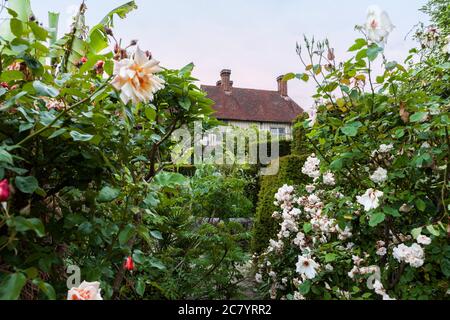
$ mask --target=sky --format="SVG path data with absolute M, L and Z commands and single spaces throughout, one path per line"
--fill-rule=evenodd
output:
M 114 33 L 126 43 L 133 39 L 137 39 L 141 48 L 152 52 L 154 58 L 160 61 L 163 66 L 169 68 L 180 68 L 193 61 L 195 65 L 194 76 L 203 84 L 216 84 L 221 69 L 232 69 L 231 77 L 236 87 L 277 90 L 276 77 L 289 72 L 304 72 L 295 50 L 296 42 L 303 43 L 303 34 L 321 39 L 327 37 L 334 48 L 338 62 L 350 57 L 347 50 L 360 34 L 354 30 L 355 25 L 364 23 L 368 6 L 375 4 L 387 11 L 396 27 L 390 37 L 384 53 L 388 60 L 404 61 L 409 49 L 415 45 L 411 37 L 405 39 L 410 30 L 420 21 L 426 22 L 427 17 L 418 10 L 425 4 L 426 0 L 216 0 L 137 0 L 138 10 L 131 12 L 125 20 L 116 19 Z M 33 11 L 40 21 L 45 22 L 48 10 L 61 13 L 60 24 L 61 31 L 68 30 L 70 15 L 80 2 L 72 0 L 31 0 Z M 126 2 L 126 0 L 87 0 L 88 11 L 86 17 L 88 25 L 93 25 L 100 21 L 110 10 Z M 289 84 L 289 95 L 307 111 L 313 103 L 311 96 L 314 92 L 314 85 L 292 80 Z

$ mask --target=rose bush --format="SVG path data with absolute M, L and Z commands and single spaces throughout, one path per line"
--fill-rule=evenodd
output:
M 404 65 L 384 57 L 383 47 L 393 26 L 386 13 L 377 8 L 369 9 L 367 25 L 358 27 L 365 37 L 357 39 L 349 50 L 356 54 L 350 59 L 339 64 L 328 41 L 318 42 L 306 40 L 305 47 L 298 46 L 297 50 L 305 68 L 305 73 L 286 75 L 286 79 L 314 80 L 317 85 L 317 110 L 314 124 L 307 120 L 301 124 L 308 132 L 305 136 L 314 152 L 299 169 L 310 178 L 302 184 L 280 188 L 274 199 L 278 209 L 272 216 L 279 222 L 279 231 L 263 254 L 254 257 L 257 267 L 256 279 L 265 298 L 281 299 L 448 299 L 450 271 L 449 182 L 450 139 L 449 132 L 449 85 L 450 68 L 447 38 L 450 30 L 439 10 L 441 1 L 431 1 L 425 9 L 432 14 L 435 26 L 418 32 L 416 36 L 420 39 L 437 39 L 417 49 L 412 49 Z M 383 73 L 375 76 L 373 69 L 374 63 L 383 63 Z M 440 30 L 438 38 L 434 29 Z
M 188 211 L 168 210 L 171 199 L 189 183 L 188 179 L 177 173 L 165 172 L 164 168 L 170 164 L 171 132 L 199 120 L 208 126 L 212 102 L 194 83 L 192 63 L 178 71 L 161 67 L 151 54 L 136 48 L 136 40 L 124 47 L 114 34 L 114 19 L 123 18 L 137 6 L 132 1 L 113 10 L 97 25 L 90 28 L 83 23 L 87 6 L 83 2 L 74 18 L 70 33 L 57 39 L 58 14 L 50 14 L 49 28 L 45 28 L 32 13 L 28 0 L 10 0 L 6 9 L 9 16 L 2 25 L 0 63 L 0 202 L 0 299 L 69 298 L 73 299 L 122 298 L 177 298 L 190 293 L 173 290 L 175 278 L 186 288 L 197 282 L 199 290 L 191 292 L 190 297 L 220 297 L 225 294 L 220 289 L 211 294 L 205 289 L 211 281 L 223 284 L 235 275 L 229 268 L 242 260 L 238 245 L 241 240 L 240 229 L 234 226 L 203 226 L 200 230 Z M 77 285 L 68 294 L 66 268 L 73 264 L 81 269 L 81 280 L 91 281 Z

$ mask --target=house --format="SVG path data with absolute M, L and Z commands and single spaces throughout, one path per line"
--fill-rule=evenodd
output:
M 231 70 L 225 69 L 220 72 L 221 81 L 220 79 L 215 86 L 203 85 L 201 87 L 216 104 L 212 107 L 216 112 L 214 116 L 226 124 L 242 128 L 248 128 L 255 126 L 262 131 L 268 131 L 277 137 L 288 139 L 292 138 L 292 133 L 293 121 L 299 114 L 304 112 L 301 107 L 288 96 L 288 89 L 287 82 L 282 80 L 283 76 L 277 77 L 278 90 L 263 90 L 242 88 L 234 87 L 231 78 Z

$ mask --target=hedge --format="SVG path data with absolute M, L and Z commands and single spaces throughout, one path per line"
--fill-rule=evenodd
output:
M 270 239 L 275 239 L 277 231 L 279 228 L 276 221 L 272 217 L 273 212 L 277 210 L 274 204 L 274 196 L 280 187 L 285 184 L 296 185 L 301 184 L 307 177 L 301 173 L 301 165 L 303 164 L 307 157 L 306 155 L 290 155 L 280 158 L 279 171 L 277 175 L 261 177 L 261 186 L 258 198 L 259 198 L 256 210 L 251 248 L 254 253 L 259 253 L 267 247 Z

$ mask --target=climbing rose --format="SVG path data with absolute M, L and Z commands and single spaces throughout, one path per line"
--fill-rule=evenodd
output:
M 317 274 L 316 269 L 320 266 L 312 259 L 304 256 L 300 256 L 298 257 L 298 261 L 296 264 L 296 271 L 300 274 L 304 274 L 308 279 L 312 279 L 316 277 Z
M 132 271 L 134 268 L 134 264 L 133 260 L 131 256 L 130 256 L 128 257 L 127 257 L 125 262 L 124 264 L 124 268 L 129 271 Z
M 147 102 L 153 100 L 153 94 L 164 87 L 164 80 L 155 75 L 155 73 L 162 71 L 158 61 L 147 58 L 144 52 L 137 47 L 133 59 L 126 58 L 119 61 L 114 61 L 114 73 L 115 77 L 111 84 L 117 89 L 121 91 L 120 98 L 126 104 L 131 100 L 135 105 L 139 102 Z
M 89 282 L 83 281 L 80 285 L 79 287 L 75 287 L 69 290 L 68 293 L 67 300 L 103 300 L 100 291 L 101 291 L 99 282 Z
M 394 28 L 394 26 L 391 21 L 388 14 L 378 6 L 370 6 L 367 11 L 367 18 L 365 28 L 368 38 L 371 42 L 375 43 L 383 47 L 387 40 L 389 35 Z
M 387 170 L 383 169 L 384 168 L 379 167 L 370 177 L 371 180 L 376 183 L 382 183 L 386 181 L 388 177 L 387 174 Z
M 0 182 L 0 202 L 3 202 L 7 201 L 10 195 L 10 187 L 8 182 L 7 179 L 5 179 Z
M 424 245 L 430 245 L 431 243 L 431 238 L 428 237 L 424 235 L 419 235 L 417 238 L 417 243 Z
M 375 209 L 379 207 L 379 198 L 383 196 L 384 194 L 383 192 L 376 190 L 375 190 L 371 188 L 367 190 L 365 194 L 361 196 L 357 196 L 357 202 L 362 205 L 364 206 L 364 210 L 367 212 L 373 209 Z

